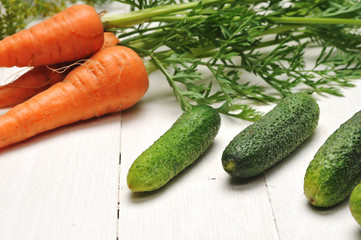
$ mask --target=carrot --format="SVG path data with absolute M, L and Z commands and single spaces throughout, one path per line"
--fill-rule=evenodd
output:
M 18 67 L 46 65 L 64 62 L 74 61 L 79 59 L 88 57 L 97 51 L 102 47 L 104 39 L 103 29 L 103 25 L 99 16 L 93 7 L 85 5 L 74 5 L 36 25 L 28 29 L 23 30 L 11 36 L 4 38 L 0 43 L 0 67 L 20 66 Z
M 57 83 L 46 90 L 38 94 L 26 101 L 17 105 L 6 113 L 0 117 L 0 147 L 2 147 L 24 140 L 42 132 L 79 121 L 126 109 L 132 106 L 144 95 L 148 88 L 148 77 L 146 69 L 141 58 L 131 49 L 121 46 L 114 46 L 100 51 L 95 54 L 82 65 L 71 71 L 63 81 Z
M 119 40 L 114 33 L 110 32 L 104 32 L 104 42 L 102 48 L 106 48 L 108 47 L 115 46 L 121 42 Z
M 0 108 L 4 108 L 11 107 L 26 100 L 31 97 L 44 90 L 56 83 L 63 80 L 67 74 L 72 68 L 70 63 L 62 63 L 49 66 L 39 66 L 35 67 L 24 74 L 14 81 L 6 85 L 0 87 Z M 112 47 L 118 44 L 119 40 L 114 33 L 110 32 L 104 32 L 104 42 L 102 48 Z M 55 71 L 61 68 L 65 68 L 65 71 Z
M 0 87 L 0 108 L 6 108 L 14 106 L 19 103 L 24 101 L 58 82 L 63 80 L 66 76 L 66 72 L 57 72 L 51 69 L 59 66 L 49 66 L 51 67 L 43 66 L 38 66 L 28 71 L 13 82 L 10 83 L 4 86 Z

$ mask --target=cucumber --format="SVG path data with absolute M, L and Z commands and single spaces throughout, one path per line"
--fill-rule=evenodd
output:
M 312 205 L 320 207 L 330 207 L 340 202 L 350 195 L 352 190 L 361 180 L 361 111 L 358 112 L 340 126 L 336 131 L 331 134 L 317 152 L 307 168 L 304 180 L 304 193 Z
M 283 99 L 270 111 L 257 121 L 243 130 L 228 144 L 223 153 L 222 158 L 222 164 L 225 171 L 230 175 L 235 177 L 244 178 L 252 177 L 264 172 L 272 166 L 281 161 L 293 151 L 313 133 L 318 123 L 319 115 L 319 107 L 315 100 L 307 93 L 296 93 L 290 95 Z
M 359 183 L 353 190 L 351 193 L 349 201 L 349 207 L 352 215 L 358 224 L 361 225 L 361 183 Z
M 184 169 L 195 161 L 210 145 L 214 140 L 219 130 L 221 121 L 219 113 L 210 106 L 202 105 L 192 106 L 191 109 L 183 113 L 171 127 L 168 131 L 167 131 L 135 160 L 129 170 L 127 177 L 128 188 L 134 192 L 144 192 L 157 190 L 163 186 Z

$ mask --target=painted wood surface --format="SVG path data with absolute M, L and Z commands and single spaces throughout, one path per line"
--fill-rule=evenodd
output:
M 303 193 L 303 179 L 307 166 L 318 149 L 332 132 L 361 108 L 361 84 L 354 88 L 344 89 L 345 98 L 316 96 L 321 110 L 320 121 L 315 133 L 310 139 L 286 159 L 262 175 L 248 180 L 231 179 L 223 170 L 220 159 L 223 149 L 236 134 L 251 123 L 223 116 L 219 133 L 210 149 L 195 163 L 157 192 L 143 194 L 134 194 L 127 187 L 126 176 L 130 166 L 137 156 L 163 134 L 182 113 L 164 77 L 156 72 L 150 75 L 150 89 L 142 100 L 132 108 L 121 113 L 113 114 L 63 127 L 40 135 L 18 144 L 0 150 L 0 240 L 52 239 L 67 240 L 79 239 L 113 240 L 119 239 L 130 240 L 144 239 L 165 240 L 174 239 L 283 240 L 341 239 L 354 240 L 361 238 L 361 229 L 353 219 L 348 208 L 348 200 L 330 209 L 318 209 L 310 206 Z M 14 70 L 1 68 L 0 80 L 5 81 Z M 269 111 L 274 105 L 270 105 L 259 108 L 265 112 Z

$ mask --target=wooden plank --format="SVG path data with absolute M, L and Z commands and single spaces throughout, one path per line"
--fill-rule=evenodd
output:
M 358 87 L 344 91 L 346 97 L 342 98 L 334 97 L 323 97 L 317 96 L 320 107 L 320 121 L 315 133 L 309 140 L 283 162 L 267 172 L 266 177 L 269 190 L 278 228 L 280 239 L 346 239 L 350 240 L 355 239 L 360 239 L 360 228 L 351 215 L 348 206 L 348 199 L 333 208 L 323 209 L 319 209 L 311 206 L 304 195 L 303 190 L 303 181 L 306 170 L 318 149 L 331 134 L 344 122 L 361 109 L 360 94 L 361 84 L 358 82 Z
M 116 240 L 117 220 L 118 184 L 120 141 L 120 114 L 112 114 L 104 117 L 78 123 L 42 134 L 26 141 L 1 150 L 0 157 L 0 239 L 104 239 Z
M 137 156 L 163 134 L 180 115 L 181 111 L 173 96 L 164 78 L 154 73 L 151 77 L 151 85 L 148 93 L 137 106 L 123 113 L 122 124 L 121 152 L 122 156 L 120 180 L 119 207 L 119 239 L 126 239 L 230 239 L 277 239 L 277 234 L 266 187 L 263 178 L 254 179 L 254 181 L 232 181 L 228 175 L 223 171 L 220 160 L 223 149 L 236 132 L 245 126 L 248 122 L 226 118 L 222 119 L 223 123 L 215 142 L 204 156 L 160 190 L 150 194 L 133 194 L 126 186 L 126 176 L 130 166 Z
M 317 150 L 331 133 L 344 121 L 361 108 L 359 93 L 361 86 L 345 91 L 347 98 L 324 98 L 318 97 L 321 108 L 321 120 L 315 134 L 303 146 L 284 161 L 260 176 L 247 180 L 233 180 L 223 171 L 220 160 L 223 149 L 235 135 L 251 123 L 222 116 L 222 125 L 215 142 L 203 157 L 160 190 L 150 194 L 134 194 L 127 188 L 126 177 L 128 169 L 137 156 L 163 134 L 180 115 L 181 111 L 165 79 L 157 72 L 151 76 L 151 84 L 147 95 L 134 107 L 120 114 L 116 114 L 75 124 L 46 133 L 0 151 L 0 239 L 103 239 L 107 240 L 124 239 L 183 239 L 268 239 L 346 239 L 351 240 L 360 238 L 360 228 L 350 214 L 347 200 L 334 208 L 322 210 L 310 207 L 303 193 L 303 178 L 307 167 Z M 1 81 L 8 81 L 7 74 L 13 70 L 2 69 Z M 118 5 L 103 8 L 121 12 L 126 11 Z M 120 151 L 122 156 L 120 171 L 118 155 Z M 262 110 L 270 110 L 272 106 L 265 106 Z

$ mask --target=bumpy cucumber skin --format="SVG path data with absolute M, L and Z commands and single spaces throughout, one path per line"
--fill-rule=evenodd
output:
M 315 100 L 307 93 L 296 93 L 286 97 L 282 100 L 270 111 L 259 120 L 246 128 L 237 135 L 228 145 L 225 149 L 222 156 L 222 164 L 225 171 L 230 175 L 235 177 L 244 178 L 252 177 L 262 173 L 269 168 L 282 160 L 293 151 L 313 133 L 318 124 L 319 114 L 319 107 Z
M 134 192 L 144 192 L 157 190 L 163 186 L 180 172 L 195 161 L 211 144 L 216 136 L 220 127 L 221 120 L 218 112 L 211 107 L 204 105 L 198 105 L 183 113 L 167 132 L 166 132 L 137 158 L 132 165 L 129 170 L 127 178 L 128 187 Z
M 304 193 L 312 205 L 319 207 L 330 207 L 340 202 L 350 195 L 353 189 L 361 180 L 361 110 L 340 126 L 335 132 L 331 134 L 325 142 L 319 149 L 307 168 L 304 180 Z
M 361 183 L 359 183 L 353 190 L 350 196 L 349 203 L 349 207 L 352 215 L 358 224 L 361 225 Z

